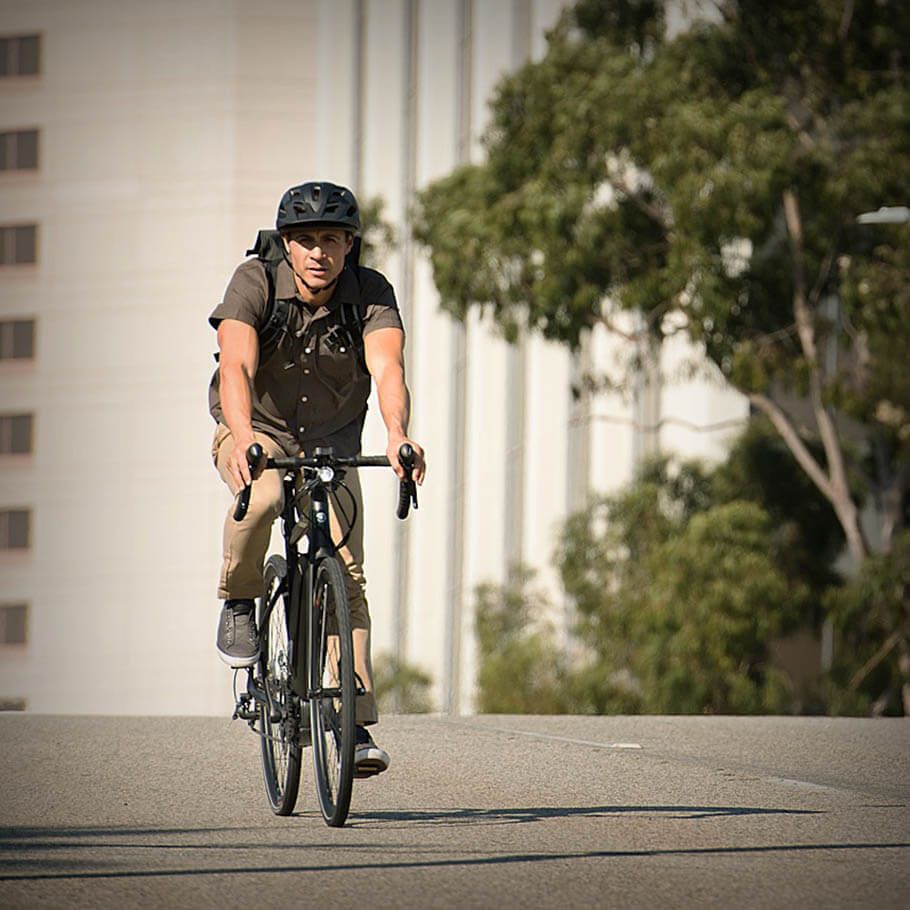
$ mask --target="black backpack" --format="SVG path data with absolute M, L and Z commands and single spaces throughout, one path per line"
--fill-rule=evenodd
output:
M 260 230 L 252 248 L 247 251 L 247 255 L 254 255 L 264 264 L 268 290 L 268 298 L 265 322 L 258 331 L 260 348 L 264 349 L 267 345 L 276 344 L 287 329 L 292 299 L 276 299 L 276 278 L 278 266 L 286 257 L 280 234 L 277 230 Z M 367 372 L 364 354 L 363 333 L 363 314 L 360 305 L 344 303 L 340 309 L 341 324 L 355 350 L 361 368 Z M 351 270 L 360 286 L 361 281 L 359 262 L 361 239 L 356 236 L 353 248 L 346 258 L 345 267 Z

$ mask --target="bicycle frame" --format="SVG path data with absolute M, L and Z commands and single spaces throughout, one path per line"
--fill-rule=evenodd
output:
M 338 552 L 331 537 L 328 494 L 336 482 L 342 482 L 346 469 L 370 466 L 388 466 L 388 459 L 382 456 L 335 459 L 331 450 L 317 450 L 316 458 L 280 458 L 267 460 L 267 469 L 283 469 L 284 506 L 281 515 L 287 573 L 284 583 L 276 588 L 260 619 L 263 628 L 268 622 L 275 603 L 284 593 L 288 595 L 287 630 L 290 686 L 293 693 L 305 704 L 315 695 L 310 686 L 308 671 L 314 660 L 309 608 L 312 601 L 316 570 L 321 560 Z M 234 716 L 248 721 L 253 728 L 259 714 L 250 708 L 251 701 L 265 704 L 273 721 L 282 720 L 266 687 L 261 689 L 254 678 L 255 666 L 247 668 L 247 691 L 238 698 Z M 405 517 L 411 504 L 416 508 L 416 489 L 409 477 L 401 483 L 397 515 L 400 519 Z M 300 493 L 298 478 L 308 487 L 309 503 L 305 515 L 299 514 L 297 503 Z M 240 520 L 248 505 L 251 487 L 246 487 L 239 496 L 234 518 Z M 306 553 L 300 554 L 297 542 L 304 535 L 295 533 L 305 518 L 308 523 Z M 332 691 L 320 690 L 319 696 L 331 695 Z M 261 455 L 261 450 L 250 462 L 255 463 Z
M 311 617 L 305 606 L 311 604 L 316 568 L 320 559 L 337 554 L 330 532 L 328 488 L 321 480 L 310 491 L 310 502 L 305 516 L 298 514 L 296 502 L 299 494 L 296 483 L 296 474 L 289 473 L 283 478 L 284 494 L 284 507 L 281 515 L 286 563 L 288 571 L 285 583 L 276 590 L 262 617 L 263 624 L 267 623 L 276 599 L 285 593 L 285 585 L 289 586 L 287 624 L 291 686 L 293 692 L 304 701 L 308 701 L 312 694 L 307 677 L 307 670 L 313 659 L 311 637 L 309 633 Z M 293 532 L 305 517 L 309 521 L 308 545 L 304 554 L 300 552 Z

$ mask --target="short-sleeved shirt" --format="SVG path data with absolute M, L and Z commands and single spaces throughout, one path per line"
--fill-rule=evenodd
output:
M 342 304 L 359 307 L 363 336 L 383 327 L 403 328 L 392 286 L 382 274 L 369 268 L 344 268 L 329 302 L 313 310 L 298 295 L 292 270 L 286 261 L 279 264 L 275 281 L 275 298 L 290 300 L 287 330 L 274 342 L 261 348 L 257 371 L 252 383 L 252 427 L 273 437 L 289 455 L 310 454 L 318 446 L 333 446 L 337 455 L 350 456 L 360 452 L 361 435 L 372 381 L 342 317 Z M 223 319 L 236 319 L 260 331 L 267 320 L 268 286 L 264 263 L 251 258 L 237 268 L 220 303 L 208 319 L 215 330 Z M 210 413 L 217 422 L 224 423 L 220 397 L 219 370 L 214 371 L 209 390 Z

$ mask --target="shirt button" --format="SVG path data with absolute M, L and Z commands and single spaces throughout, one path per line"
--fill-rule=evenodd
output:
M 308 355 L 312 353 L 312 348 L 308 347 L 306 347 L 304 353 Z
M 340 348 L 340 353 L 342 353 L 342 354 L 346 352 L 346 348 L 343 346 L 341 347 Z
M 303 371 L 303 372 L 305 375 L 309 375 L 310 374 L 310 370 L 305 368 Z
M 302 396 L 301 400 L 304 404 L 305 403 L 308 401 L 308 397 L 306 396 Z
M 305 427 L 301 426 L 299 427 L 299 431 L 301 434 L 304 433 L 305 429 Z

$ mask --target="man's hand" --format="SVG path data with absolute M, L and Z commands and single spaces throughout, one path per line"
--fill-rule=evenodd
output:
M 398 452 L 401 446 L 406 443 L 411 446 L 415 454 L 412 478 L 418 485 L 422 485 L 425 475 L 426 468 L 424 452 L 421 446 L 406 436 L 400 435 L 389 435 L 387 454 L 392 468 L 400 480 L 405 478 L 405 468 L 400 464 Z
M 227 469 L 232 481 L 231 489 L 234 494 L 260 476 L 264 468 L 265 458 L 260 459 L 259 464 L 255 466 L 255 470 L 251 472 L 247 460 L 246 453 L 248 448 L 256 441 L 251 435 L 248 440 L 235 444 L 228 458 Z

